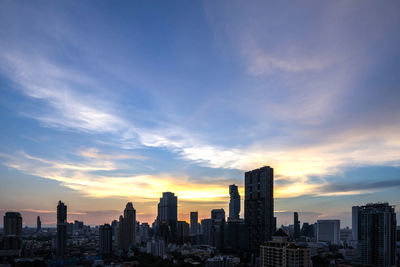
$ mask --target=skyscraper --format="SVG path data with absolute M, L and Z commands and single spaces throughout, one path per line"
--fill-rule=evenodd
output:
M 123 217 L 122 214 L 119 219 L 118 230 L 118 241 L 119 248 L 124 249 L 128 249 L 135 244 L 136 234 L 136 212 L 131 202 L 127 202 L 125 210 L 124 208 L 124 213 Z
M 340 220 L 318 220 L 317 222 L 316 233 L 317 241 L 326 242 L 330 242 L 330 243 L 335 245 L 339 245 L 340 241 Z
M 164 192 L 162 198 L 160 198 L 160 201 L 158 205 L 158 214 L 157 218 L 159 226 L 164 221 L 167 225 L 170 232 L 170 235 L 175 236 L 176 234 L 177 212 L 177 196 L 174 195 L 174 193 L 168 192 Z
M 40 232 L 41 230 L 41 221 L 40 216 L 37 216 L 37 230 L 35 231 Z
M 67 206 L 65 206 L 63 202 L 62 203 L 61 200 L 58 202 L 57 211 L 57 241 L 57 246 L 56 253 L 57 257 L 62 258 L 66 256 L 67 246 Z
M 300 222 L 298 218 L 298 213 L 296 212 L 294 212 L 294 238 L 296 239 L 300 237 Z
M 111 255 L 112 251 L 112 227 L 108 224 L 103 224 L 105 225 L 101 225 L 99 229 L 99 250 L 100 254 L 107 255 Z
M 234 220 L 238 220 L 239 219 L 240 209 L 240 196 L 238 191 L 238 187 L 234 184 L 229 186 L 230 199 L 229 208 L 229 214 L 228 221 Z
M 4 250 L 17 250 L 21 249 L 21 243 L 22 223 L 22 218 L 19 212 L 6 212 L 3 223 L 3 246 Z
M 358 207 L 358 225 L 359 247 L 361 251 L 361 263 L 371 265 L 385 267 L 394 266 L 396 261 L 396 215 L 394 206 L 391 206 L 387 203 L 372 203 Z
M 360 222 L 358 222 L 361 209 L 359 206 L 353 206 L 352 209 L 352 240 L 354 241 L 358 241 L 360 238 L 358 229 L 359 223 Z
M 190 212 L 190 234 L 193 235 L 197 235 L 198 233 L 198 213 L 197 211 L 195 212 Z
M 273 213 L 274 209 L 273 188 L 273 168 L 267 166 L 251 171 L 245 173 L 245 209 L 244 214 L 247 243 L 247 247 L 251 252 L 259 253 L 259 248 L 262 243 L 271 240 L 273 230 L 275 225 Z
M 212 225 L 211 232 L 211 245 L 219 249 L 223 248 L 224 244 L 224 237 L 225 217 L 225 213 L 224 209 L 220 208 L 222 209 L 213 209 L 211 212 Z

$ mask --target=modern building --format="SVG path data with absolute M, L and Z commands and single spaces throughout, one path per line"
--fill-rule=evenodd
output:
M 298 213 L 296 212 L 294 212 L 294 238 L 295 240 L 299 238 L 300 236 L 300 222 L 298 218 Z
M 190 212 L 190 235 L 197 235 L 199 231 L 198 214 L 197 210 L 196 212 Z
M 299 246 L 297 246 L 293 243 L 288 242 L 288 235 L 280 228 L 273 236 L 271 241 L 270 241 L 265 244 L 260 246 L 260 267 L 306 267 L 311 266 L 310 252 L 308 248 Z
M 331 244 L 335 245 L 339 245 L 340 243 L 340 220 L 318 220 L 316 226 L 316 233 L 317 241 L 322 242 L 328 242 Z
M 212 219 L 205 219 L 201 220 L 201 229 L 202 241 L 201 243 L 205 245 L 211 245 L 211 239 L 212 223 Z
M 174 193 L 168 192 L 164 192 L 162 198 L 160 198 L 160 201 L 158 205 L 158 214 L 157 219 L 159 227 L 163 221 L 167 224 L 169 232 L 170 237 L 175 237 L 176 235 L 177 212 L 177 205 L 178 201 L 177 196 L 174 195 Z
M 6 212 L 6 213 L 3 219 L 3 249 L 6 250 L 17 250 L 21 249 L 22 242 L 21 238 L 22 230 L 22 218 L 19 212 Z
M 245 228 L 244 221 L 243 219 L 239 219 L 237 220 L 233 220 L 229 221 L 225 224 L 224 233 L 224 248 L 241 250 L 245 249 Z
M 358 226 L 359 246 L 361 254 L 361 264 L 386 267 L 396 266 L 396 218 L 395 207 L 390 205 L 387 203 L 373 203 L 358 207 L 358 220 L 357 218 Z
M 104 224 L 99 227 L 99 250 L 100 254 L 105 255 L 111 255 L 112 253 L 112 227 L 108 224 Z
M 211 212 L 212 225 L 211 232 L 211 245 L 219 249 L 223 248 L 224 244 L 224 237 L 225 217 L 225 213 L 224 209 L 220 208 L 222 209 L 213 209 Z
M 240 209 L 240 195 L 238 189 L 238 187 L 234 184 L 229 186 L 230 201 L 229 204 L 229 214 L 228 221 L 234 220 L 238 220 L 239 219 Z
M 36 231 L 39 232 L 41 231 L 41 221 L 40 216 L 37 216 L 37 227 Z
M 358 228 L 359 223 L 358 222 L 360 212 L 361 208 L 358 206 L 353 206 L 352 209 L 352 240 L 354 241 L 358 241 L 360 238 Z
M 121 214 L 119 221 L 118 229 L 119 233 L 119 248 L 122 249 L 126 249 L 126 250 L 135 245 L 136 235 L 136 211 L 134 208 L 132 202 L 127 202 L 125 210 L 124 208 L 124 213 L 123 217 Z
M 267 241 L 271 240 L 273 231 L 275 227 L 274 213 L 273 184 L 273 168 L 266 166 L 261 168 L 251 171 L 245 173 L 245 207 L 244 214 L 247 249 L 255 253 L 259 253 L 259 249 L 260 245 Z
M 177 221 L 177 239 L 178 243 L 179 243 L 183 244 L 189 241 L 189 230 L 190 232 L 189 224 L 185 221 Z
M 61 200 L 58 202 L 57 211 L 57 232 L 56 243 L 57 245 L 56 250 L 56 254 L 58 258 L 63 258 L 66 256 L 67 252 L 67 207 Z

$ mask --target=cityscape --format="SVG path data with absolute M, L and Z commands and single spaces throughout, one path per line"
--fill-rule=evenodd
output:
M 28 266 L 187 267 L 400 267 L 400 0 L 275 1 L 207 0 L 0 0 L 0 267 Z
M 67 205 L 60 200 L 57 206 L 57 227 L 42 229 L 40 216 L 38 216 L 36 229 L 21 226 L 23 219 L 19 212 L 5 212 L 2 237 L 3 243 L 0 252 L 2 262 L 9 262 L 19 266 L 185 266 L 227 267 L 242 266 L 396 266 L 400 261 L 398 250 L 400 229 L 397 225 L 395 207 L 386 203 L 368 203 L 363 206 L 352 206 L 352 228 L 341 228 L 339 220 L 319 220 L 314 223 L 305 222 L 301 225 L 298 212 L 293 212 L 293 224 L 277 226 L 277 221 L 274 215 L 274 179 L 273 168 L 266 166 L 245 173 L 244 218 L 240 218 L 241 198 L 237 184 L 229 185 L 230 198 L 228 216 L 223 208 L 211 209 L 210 217 L 199 220 L 197 211 L 190 212 L 190 222 L 178 220 L 178 197 L 172 192 L 164 192 L 159 200 L 156 219 L 151 225 L 137 221 L 135 208 L 132 202 L 128 202 L 119 218 L 103 225 L 91 227 L 79 221 L 68 222 Z

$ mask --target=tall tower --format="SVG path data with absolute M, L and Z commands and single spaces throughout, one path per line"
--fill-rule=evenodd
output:
M 190 234 L 193 235 L 197 235 L 198 233 L 198 213 L 197 211 L 195 212 L 190 212 Z
M 238 191 L 238 187 L 234 184 L 229 186 L 230 199 L 229 208 L 229 214 L 228 221 L 238 220 L 239 219 L 240 207 L 240 196 Z
M 298 213 L 296 212 L 294 212 L 294 239 L 298 239 L 300 236 L 300 222 L 298 218 Z
M 17 250 L 21 249 L 21 244 L 22 222 L 22 218 L 19 212 L 6 212 L 5 217 L 4 215 L 3 242 L 3 246 L 4 250 Z
M 267 166 L 245 173 L 245 209 L 244 213 L 246 237 L 247 239 L 247 247 L 251 252 L 259 253 L 259 249 L 260 245 L 267 241 L 271 240 L 274 227 L 274 218 L 273 214 L 274 210 L 273 187 L 273 168 Z
M 57 246 L 56 253 L 57 257 L 62 258 L 66 256 L 67 246 L 67 207 L 61 200 L 58 202 L 57 211 Z
M 40 232 L 41 230 L 41 221 L 40 216 L 37 216 L 37 232 Z
M 112 228 L 109 224 L 105 224 L 99 227 L 99 252 L 104 255 L 110 255 L 112 252 Z
M 174 193 L 168 192 L 164 192 L 162 198 L 160 198 L 160 201 L 158 205 L 158 218 L 157 216 L 158 224 L 159 226 L 163 225 L 163 228 L 168 228 L 169 233 L 168 235 L 175 237 L 176 233 L 177 215 L 177 196 L 174 195 Z
M 217 248 L 218 249 L 222 249 L 224 245 L 224 238 L 225 218 L 225 213 L 224 209 L 220 208 L 222 209 L 213 209 L 211 212 L 212 225 L 211 232 L 211 245 Z
M 362 264 L 386 267 L 393 266 L 396 264 L 396 215 L 394 206 L 391 206 L 387 203 L 371 203 L 364 206 L 359 207 L 358 220 L 358 225 L 359 247 L 361 251 L 361 262 Z
M 124 211 L 124 221 L 126 225 L 126 238 L 128 247 L 132 247 L 135 243 L 136 231 L 136 211 L 133 207 L 133 205 L 130 201 L 129 204 L 128 202 Z

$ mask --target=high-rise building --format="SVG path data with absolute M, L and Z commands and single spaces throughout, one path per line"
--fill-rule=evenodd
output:
M 229 186 L 230 199 L 229 206 L 229 214 L 228 221 L 234 220 L 238 220 L 239 219 L 240 209 L 240 197 L 239 193 L 238 188 L 235 184 Z
M 160 201 L 158 205 L 158 214 L 157 218 L 159 226 L 163 221 L 167 224 L 168 228 L 169 234 L 170 235 L 174 237 L 176 236 L 177 210 L 177 204 L 178 200 L 174 193 L 168 192 L 164 192 L 162 198 L 160 198 Z
M 204 219 L 202 220 L 201 221 L 201 234 L 203 238 L 203 242 L 202 243 L 207 245 L 211 245 L 211 235 L 212 223 L 212 219 Z
M 224 237 L 225 217 L 225 213 L 224 209 L 220 208 L 222 209 L 213 209 L 211 212 L 212 225 L 211 232 L 211 245 L 219 249 L 223 248 L 224 244 Z
M 359 206 L 353 206 L 352 209 L 352 240 L 354 241 L 358 241 L 360 238 L 358 229 L 359 221 L 358 222 L 361 209 Z
M 99 227 L 99 250 L 100 254 L 105 255 L 111 255 L 112 251 L 112 227 L 108 224 L 104 224 Z
M 198 229 L 198 213 L 197 211 L 195 212 L 190 212 L 190 234 L 193 235 L 197 235 L 199 230 Z
M 305 247 L 298 246 L 293 243 L 288 242 L 288 235 L 280 228 L 273 236 L 271 241 L 268 242 L 264 245 L 260 245 L 260 267 L 285 267 L 302 266 L 307 267 L 311 265 L 310 253 L 309 249 Z
M 361 254 L 361 262 L 362 264 L 386 267 L 395 266 L 396 262 L 396 215 L 394 206 L 391 206 L 387 203 L 372 203 L 358 207 L 358 220 L 357 218 L 358 226 L 359 246 Z
M 57 211 L 57 235 L 56 239 L 57 243 L 56 253 L 57 257 L 62 258 L 66 256 L 67 248 L 67 207 L 61 200 L 58 202 Z
M 300 222 L 298 218 L 298 213 L 296 212 L 294 212 L 294 239 L 298 239 L 300 236 Z
M 184 243 L 188 242 L 189 238 L 189 224 L 185 221 L 177 221 L 177 239 L 178 243 L 184 244 Z
M 317 222 L 316 233 L 317 241 L 322 242 L 330 242 L 330 243 L 335 245 L 339 245 L 340 241 L 340 220 L 318 220 Z
M 41 221 L 40 216 L 37 216 L 37 227 L 36 231 L 39 232 L 41 231 Z
M 274 209 L 273 188 L 273 168 L 266 166 L 261 168 L 251 171 L 245 173 L 245 209 L 244 214 L 247 243 L 247 247 L 251 252 L 259 253 L 259 249 L 260 245 L 267 241 L 271 240 L 272 234 L 275 226 L 273 213 Z
M 3 223 L 3 249 L 6 250 L 17 250 L 21 249 L 21 244 L 22 224 L 22 218 L 19 212 L 6 212 Z
M 119 221 L 118 230 L 119 234 L 118 242 L 119 240 L 119 248 L 124 249 L 128 249 L 133 246 L 135 245 L 136 235 L 136 212 L 131 202 L 127 202 L 125 210 L 124 208 L 124 213 L 123 217 L 121 214 Z

